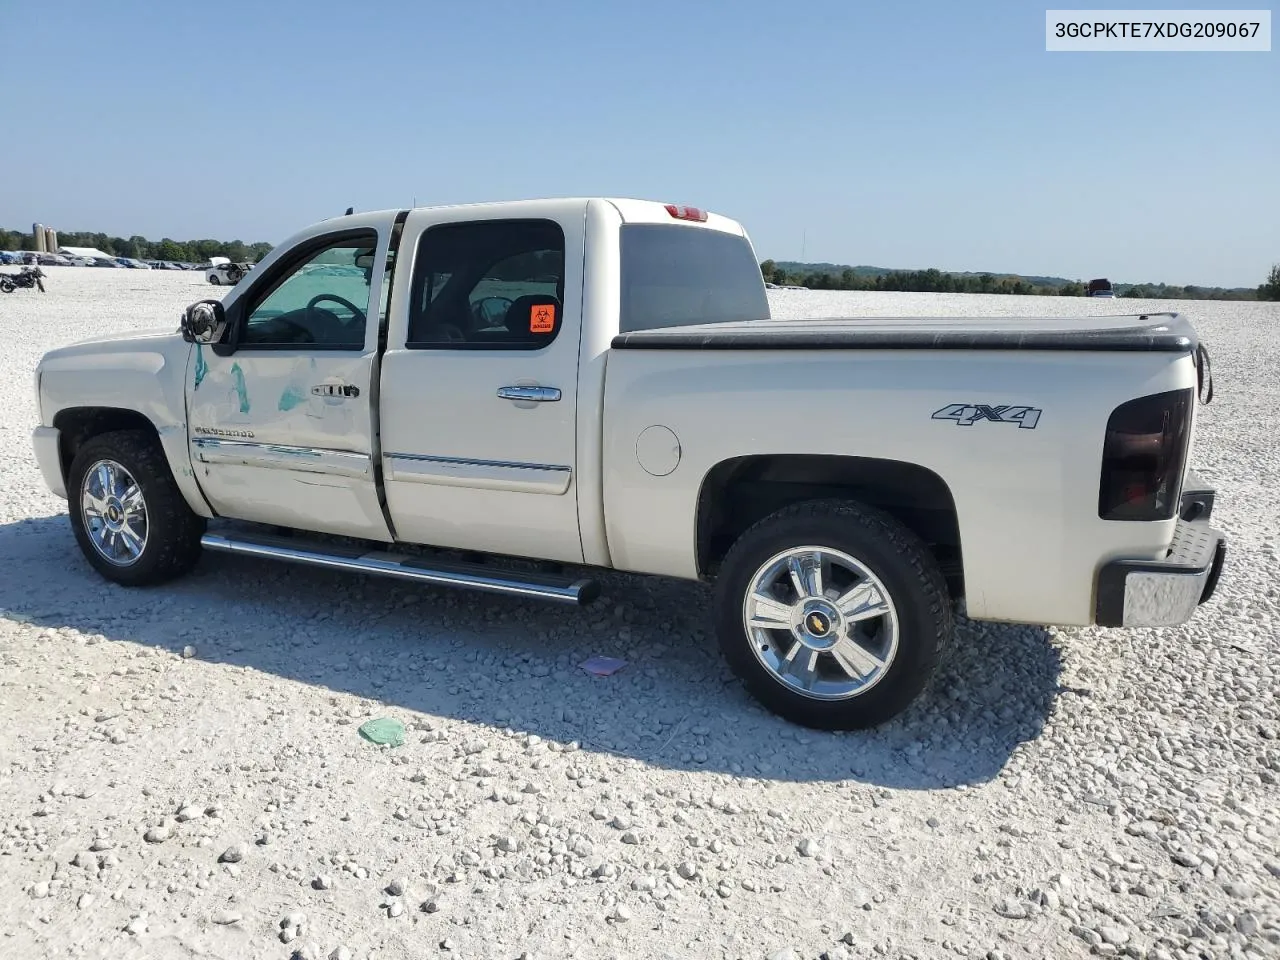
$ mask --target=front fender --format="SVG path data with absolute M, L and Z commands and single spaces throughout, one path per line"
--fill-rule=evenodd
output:
M 73 413 L 100 411 L 104 422 L 122 412 L 140 415 L 154 428 L 177 485 L 194 512 L 207 518 L 213 515 L 200 490 L 191 464 L 187 436 L 185 380 L 192 347 L 176 334 L 170 334 L 103 340 L 70 346 L 46 354 L 39 367 L 40 405 L 43 426 L 56 427 Z

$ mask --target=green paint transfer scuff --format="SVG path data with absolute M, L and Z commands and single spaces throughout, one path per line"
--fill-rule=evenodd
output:
M 233 378 L 237 395 L 239 400 L 239 405 L 240 413 L 247 414 L 250 410 L 250 404 L 243 372 L 239 364 L 235 362 L 231 369 L 231 374 Z
M 196 356 L 194 386 L 194 390 L 198 390 L 203 380 L 208 372 L 208 366 L 203 356 L 202 347 L 201 343 L 196 345 Z
M 307 400 L 306 395 L 297 387 L 293 385 L 288 385 L 281 395 L 278 405 L 278 411 L 289 411 Z

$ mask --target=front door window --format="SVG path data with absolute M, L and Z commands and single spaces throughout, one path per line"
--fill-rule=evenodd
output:
M 368 238 L 349 238 L 325 245 L 304 256 L 301 262 L 248 310 L 240 343 L 244 346 L 312 346 L 330 349 L 363 349 L 376 237 L 371 233 Z

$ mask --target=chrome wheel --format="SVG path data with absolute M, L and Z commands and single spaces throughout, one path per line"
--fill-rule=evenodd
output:
M 826 547 L 801 546 L 778 553 L 763 564 L 753 576 L 743 604 L 744 625 L 755 656 L 776 680 L 797 694 L 816 700 L 843 700 L 865 693 L 885 676 L 898 650 L 899 626 L 897 612 L 886 588 L 870 569 L 850 555 Z
M 129 566 L 137 561 L 145 549 L 148 535 L 148 515 L 142 492 L 132 475 L 118 462 L 103 459 L 92 464 L 82 480 L 80 507 L 89 541 L 103 558 L 116 566 Z

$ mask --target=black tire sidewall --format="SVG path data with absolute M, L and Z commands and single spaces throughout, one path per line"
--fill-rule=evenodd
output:
M 68 506 L 72 528 L 78 544 L 90 564 L 107 579 L 129 586 L 140 586 L 163 582 L 189 570 L 199 555 L 199 541 L 205 522 L 193 513 L 178 489 L 157 440 L 140 431 L 120 431 L 99 436 L 85 442 L 75 456 L 67 477 Z M 90 467 L 102 460 L 113 460 L 128 471 L 141 490 L 147 511 L 147 542 L 138 560 L 127 566 L 113 564 L 99 553 L 91 541 L 82 512 L 81 494 L 84 478 Z
M 937 666 L 945 640 L 953 627 L 945 582 L 926 546 L 913 533 L 884 514 L 864 506 L 841 503 L 805 505 L 808 509 L 782 511 L 749 529 L 732 548 L 723 565 L 716 586 L 716 627 L 724 657 L 752 694 L 769 709 L 796 723 L 823 729 L 855 729 L 878 725 L 900 712 L 925 689 Z M 899 633 L 898 650 L 888 672 L 866 692 L 842 701 L 819 701 L 799 695 L 777 680 L 756 658 L 743 622 L 743 600 L 758 569 L 771 557 L 792 547 L 821 546 L 847 553 L 868 567 L 888 590 L 898 618 Z

